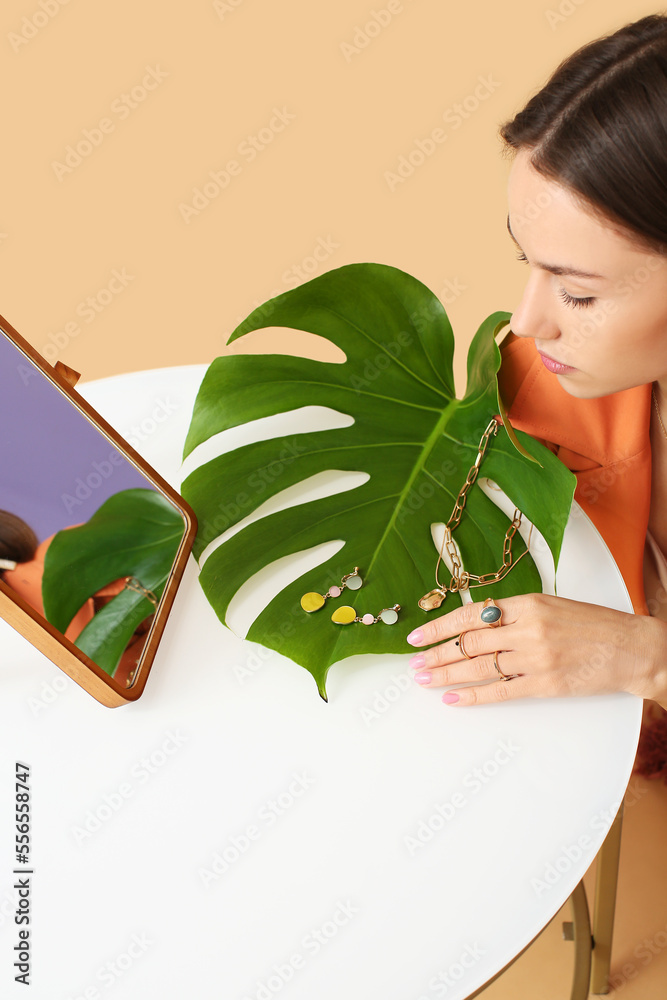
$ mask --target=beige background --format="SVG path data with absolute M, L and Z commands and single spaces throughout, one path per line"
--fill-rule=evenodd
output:
M 467 344 L 488 313 L 516 305 L 525 275 L 505 230 L 507 160 L 496 131 L 546 79 L 558 62 L 582 43 L 656 9 L 636 0 L 566 0 L 471 4 L 413 0 L 336 0 L 336 4 L 301 0 L 200 0 L 168 4 L 152 0 L 4 0 L 0 17 L 4 139 L 0 217 L 1 314 L 52 362 L 59 358 L 89 379 L 145 368 L 209 362 L 222 353 L 231 330 L 256 304 L 311 276 L 356 260 L 389 263 L 410 272 L 434 290 L 446 305 L 457 337 L 457 385 L 461 391 Z M 309 336 L 262 330 L 234 347 L 235 351 L 293 350 L 332 360 L 337 352 Z M 390 184 L 387 175 L 438 127 L 446 137 L 404 182 Z M 232 159 L 238 171 L 197 215 L 181 208 Z M 260 136 L 260 149 L 250 161 L 247 136 Z M 454 108 L 465 100 L 472 110 L 464 121 Z M 483 100 L 472 98 L 482 79 L 488 81 Z

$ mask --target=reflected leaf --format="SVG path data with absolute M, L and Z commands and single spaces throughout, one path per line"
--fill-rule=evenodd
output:
M 129 488 L 108 498 L 85 524 L 58 532 L 47 549 L 42 584 L 42 594 L 46 619 L 63 634 L 74 617 L 87 600 L 111 584 L 126 577 L 135 577 L 145 589 L 152 592 L 159 601 L 183 536 L 184 522 L 178 510 L 156 490 Z M 139 625 L 156 609 L 145 595 L 123 588 L 99 610 L 74 642 L 108 673 L 113 674 L 125 649 Z

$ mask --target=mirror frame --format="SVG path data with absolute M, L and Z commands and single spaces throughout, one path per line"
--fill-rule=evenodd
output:
M 139 470 L 156 489 L 179 510 L 184 520 L 184 532 L 130 685 L 123 687 L 38 613 L 18 594 L 0 579 L 0 617 L 17 631 L 100 703 L 108 707 L 116 707 L 136 701 L 142 694 L 196 535 L 197 524 L 194 512 L 173 487 L 168 484 L 74 388 L 80 375 L 58 360 L 53 366 L 35 350 L 4 318 L 0 315 L 0 335 L 4 334 L 70 402 L 84 418 L 108 439 L 123 457 Z

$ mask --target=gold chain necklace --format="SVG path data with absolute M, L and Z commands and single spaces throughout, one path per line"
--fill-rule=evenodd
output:
M 655 407 L 663 434 L 667 439 L 667 431 L 663 422 L 660 411 L 654 386 L 652 386 L 652 396 Z
M 457 548 L 452 540 L 452 532 L 460 522 L 468 492 L 475 482 L 491 435 L 496 435 L 500 422 L 495 416 L 489 423 L 480 441 L 475 462 L 468 472 L 466 479 L 457 497 L 452 513 L 446 526 L 435 571 L 436 588 L 425 595 L 418 602 L 419 607 L 426 611 L 435 610 L 444 602 L 448 592 L 453 593 L 473 587 L 487 586 L 504 578 L 518 561 L 528 552 L 528 547 L 516 560 L 512 560 L 512 541 L 521 523 L 522 517 L 521 511 L 515 508 L 512 521 L 505 534 L 503 548 L 503 561 L 501 567 L 494 573 L 478 575 L 463 571 Z M 446 547 L 453 570 L 449 586 L 444 586 L 439 582 L 438 571 Z M 470 580 L 478 581 L 471 585 Z

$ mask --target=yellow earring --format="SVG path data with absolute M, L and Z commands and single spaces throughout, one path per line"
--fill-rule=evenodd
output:
M 371 625 L 381 621 L 388 625 L 395 624 L 398 619 L 398 613 L 400 610 L 400 605 L 396 604 L 391 608 L 382 610 L 378 616 L 374 616 L 369 613 L 359 617 L 354 608 L 347 606 L 338 607 L 332 614 L 331 619 L 334 623 L 345 625 L 355 622 Z
M 342 577 L 341 586 L 331 586 L 324 596 L 314 592 L 308 592 L 302 596 L 300 603 L 303 610 L 310 613 L 319 610 L 330 597 L 334 598 L 339 597 L 344 589 L 357 590 L 361 588 L 363 584 L 363 580 L 359 575 L 359 567 L 355 567 L 354 571 Z

